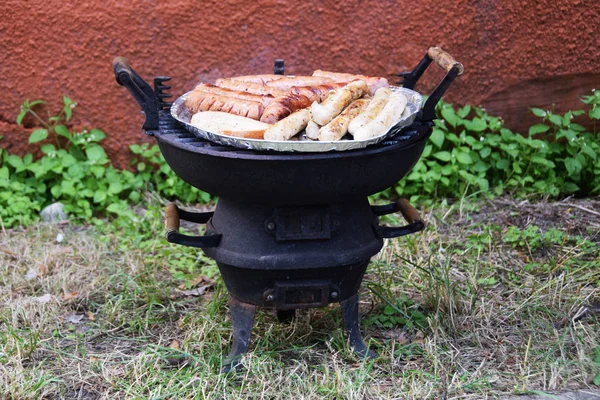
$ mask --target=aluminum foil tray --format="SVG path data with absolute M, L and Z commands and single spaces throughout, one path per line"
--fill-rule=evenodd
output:
M 402 92 L 407 98 L 408 102 L 400 120 L 386 133 L 376 137 L 364 140 L 354 140 L 349 134 L 337 141 L 316 141 L 306 138 L 304 131 L 287 141 L 270 141 L 266 140 L 241 138 L 205 131 L 190 124 L 192 114 L 185 105 L 185 100 L 189 92 L 179 97 L 173 104 L 171 108 L 171 115 L 178 121 L 191 133 L 198 137 L 212 142 L 244 149 L 260 151 L 301 152 L 318 152 L 341 151 L 360 149 L 377 143 L 395 135 L 405 127 L 412 124 L 422 104 L 423 98 L 418 92 L 405 88 L 390 86 L 393 91 Z

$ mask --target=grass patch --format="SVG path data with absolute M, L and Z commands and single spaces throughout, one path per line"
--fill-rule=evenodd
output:
M 104 398 L 306 398 L 492 398 L 505 394 L 539 391 L 544 392 L 592 387 L 600 371 L 600 254 L 600 221 L 598 201 L 571 200 L 567 203 L 518 203 L 502 198 L 493 201 L 456 203 L 423 212 L 429 226 L 422 234 L 387 241 L 383 251 L 373 259 L 361 288 L 362 330 L 380 357 L 369 361 L 358 361 L 347 346 L 341 331 L 341 316 L 337 306 L 302 311 L 292 323 L 280 324 L 269 310 L 258 311 L 250 354 L 243 359 L 245 369 L 233 377 L 217 373 L 229 349 L 231 326 L 227 310 L 227 293 L 213 263 L 197 251 L 168 244 L 163 238 L 159 209 L 137 210 L 144 227 L 136 236 L 125 235 L 119 227 L 39 224 L 0 232 L 0 397 L 24 399 L 53 398 L 99 399 Z M 210 290 L 197 298 L 184 293 L 196 285 L 198 275 L 216 279 Z

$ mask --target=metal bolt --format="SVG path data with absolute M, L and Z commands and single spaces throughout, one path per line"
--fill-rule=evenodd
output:
M 267 295 L 266 298 L 266 300 L 270 302 L 274 300 L 274 296 L 272 295 Z
M 273 222 L 269 222 L 267 225 L 267 229 L 270 230 L 275 230 L 275 224 Z
M 330 296 L 332 297 L 330 298 L 336 299 L 338 296 L 338 292 L 334 291 L 332 292 L 331 292 Z

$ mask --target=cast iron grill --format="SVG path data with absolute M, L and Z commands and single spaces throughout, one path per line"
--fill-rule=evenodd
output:
M 431 48 L 413 72 L 397 74 L 404 79 L 404 86 L 411 89 L 433 60 L 448 72 L 431 94 L 413 124 L 389 139 L 362 149 L 328 153 L 302 153 L 246 150 L 218 144 L 199 138 L 188 132 L 170 115 L 166 82 L 171 79 L 165 76 L 155 77 L 153 89 L 132 69 L 126 59 L 118 56 L 113 63 L 117 82 L 127 88 L 140 105 L 146 117 L 143 127 L 147 134 L 154 136 L 167 162 L 177 175 L 193 186 L 219 197 L 215 212 L 194 213 L 183 210 L 171 203 L 165 210 L 166 237 L 169 242 L 199 248 L 216 261 L 230 296 L 229 305 L 233 327 L 233 341 L 230 354 L 224 362 L 223 370 L 227 371 L 239 364 L 240 357 L 248 351 L 255 312 L 258 307 L 274 308 L 281 320 L 292 318 L 296 309 L 326 306 L 331 303 L 340 302 L 347 337 L 356 354 L 362 357 L 374 355 L 361 338 L 358 313 L 358 291 L 370 259 L 381 250 L 384 240 L 417 232 L 425 227 L 417 212 L 405 199 L 383 206 L 370 206 L 367 197 L 395 184 L 409 172 L 418 160 L 431 133 L 437 102 L 456 77 L 462 73 L 462 65 L 438 48 Z M 180 219 L 206 225 L 204 236 L 189 236 L 178 233 Z M 400 211 L 409 224 L 399 227 L 379 226 L 378 217 Z M 283 60 L 275 60 L 275 73 L 283 74 Z

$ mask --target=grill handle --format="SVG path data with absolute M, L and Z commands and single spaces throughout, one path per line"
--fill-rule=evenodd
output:
M 131 94 L 141 107 L 142 111 L 146 118 L 142 128 L 145 130 L 158 130 L 158 119 L 159 101 L 154 91 L 131 67 L 128 60 L 125 57 L 119 56 L 113 59 L 113 68 L 116 80 L 118 84 L 125 87 Z
M 407 199 L 402 198 L 394 203 L 380 206 L 371 206 L 373 213 L 378 216 L 385 215 L 400 211 L 404 218 L 408 223 L 408 225 L 397 227 L 393 227 L 379 226 L 379 232 L 382 238 L 393 238 L 415 233 L 421 231 L 425 228 L 425 225 L 417 210 L 411 205 Z
M 453 58 L 450 54 L 438 47 L 431 47 L 425 56 L 411 72 L 405 72 L 399 73 L 396 75 L 404 79 L 396 83 L 402 84 L 404 88 L 412 89 L 428 67 L 434 60 L 442 69 L 446 70 L 446 74 L 434 90 L 432 91 L 424 105 L 421 116 L 421 121 L 431 121 L 437 118 L 435 108 L 442 96 L 457 77 L 463 74 L 464 70 L 464 66 Z
M 166 238 L 170 243 L 199 248 L 215 247 L 219 244 L 222 234 L 215 234 L 203 236 L 192 236 L 184 235 L 179 233 L 180 223 L 180 219 L 183 220 L 196 223 L 207 223 L 212 216 L 214 212 L 194 213 L 179 209 L 175 204 L 171 203 L 166 206 L 164 224 L 166 231 Z

